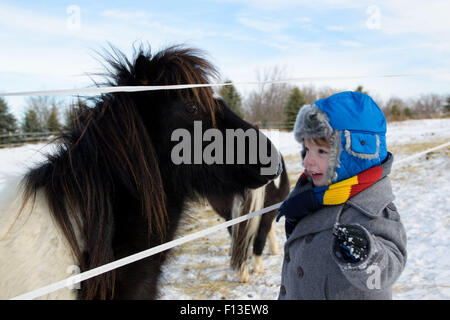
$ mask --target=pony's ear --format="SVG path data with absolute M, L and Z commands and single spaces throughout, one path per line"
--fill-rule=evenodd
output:
M 143 85 L 147 85 L 151 82 L 150 81 L 149 75 L 152 74 L 152 65 L 148 58 L 147 57 L 143 55 L 139 55 L 139 56 L 136 60 L 134 68 L 135 72 L 135 77 L 138 83 Z

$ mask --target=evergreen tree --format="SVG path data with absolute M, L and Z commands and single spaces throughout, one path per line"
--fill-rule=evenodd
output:
M 412 118 L 412 112 L 410 108 L 409 107 L 405 107 L 403 111 L 404 114 L 406 118 Z
M 448 98 L 447 96 L 446 103 L 443 107 L 445 113 L 450 113 L 450 95 Z
M 30 109 L 26 112 L 22 126 L 22 129 L 24 133 L 44 132 L 44 129 L 39 120 L 37 112 L 33 109 Z
M 14 132 L 18 129 L 17 126 L 17 121 L 15 117 L 8 110 L 8 106 L 5 100 L 1 97 L 0 98 L 0 133 Z
M 78 97 L 76 101 L 72 102 L 66 110 L 64 115 L 65 119 L 65 124 L 62 129 L 65 130 L 71 130 L 74 126 L 79 114 L 88 107 L 86 101 Z
M 395 104 L 391 107 L 390 114 L 392 116 L 393 120 L 399 120 L 399 119 L 401 115 L 401 111 L 397 104 Z
M 242 100 L 240 95 L 236 89 L 233 85 L 225 85 L 227 86 L 222 86 L 219 93 L 222 98 L 224 99 L 227 104 L 236 114 L 242 118 L 244 114 L 242 110 Z M 224 83 L 232 83 L 229 79 Z
M 363 90 L 363 86 L 362 85 L 358 85 L 355 91 L 358 92 L 366 94 L 368 94 L 368 92 Z
M 58 118 L 57 110 L 55 106 L 53 106 L 50 113 L 49 117 L 47 121 L 47 127 L 48 131 L 53 132 L 60 131 L 62 126 L 59 121 Z
M 288 98 L 288 100 L 284 110 L 285 118 L 284 124 L 284 128 L 289 130 L 293 130 L 294 124 L 299 110 L 302 106 L 306 104 L 306 100 L 303 94 L 298 87 L 294 87 L 296 88 L 293 88 Z

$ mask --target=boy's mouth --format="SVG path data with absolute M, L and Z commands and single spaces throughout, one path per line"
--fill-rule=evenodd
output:
M 310 172 L 311 177 L 315 180 L 319 180 L 320 179 L 323 177 L 323 173 L 315 172 Z

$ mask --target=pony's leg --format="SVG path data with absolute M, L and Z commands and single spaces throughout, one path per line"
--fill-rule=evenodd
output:
M 250 278 L 248 269 L 248 265 L 249 264 L 245 263 L 240 267 L 238 278 L 239 276 L 239 281 L 243 283 L 250 283 Z
M 271 255 L 278 255 L 279 253 L 278 247 L 276 239 L 274 223 L 272 226 L 268 234 L 270 250 Z M 254 268 L 254 272 L 258 274 L 262 273 L 264 272 L 262 264 L 262 255 L 257 255 L 255 254 Z
M 263 215 L 260 223 L 256 237 L 254 242 L 253 251 L 256 256 L 261 256 L 263 252 L 267 238 L 269 235 L 269 240 L 275 242 L 275 237 L 273 233 L 273 240 L 270 240 L 271 235 L 270 232 L 273 229 L 272 224 L 277 212 L 276 210 L 270 212 Z
M 277 244 L 274 230 L 274 226 L 272 226 L 268 234 L 270 248 L 270 252 L 272 255 L 276 255 L 279 253 Z M 262 249 L 259 249 L 255 254 L 254 267 L 254 271 L 256 274 L 260 274 L 264 272 L 263 266 L 262 263 Z
M 272 223 L 277 213 L 276 209 L 262 216 L 256 237 L 253 246 L 253 252 L 255 256 L 254 271 L 256 273 L 263 273 L 262 259 L 262 255 L 268 235 L 270 236 L 270 230 L 274 228 L 272 228 Z M 273 252 L 272 249 L 272 241 L 271 244 L 271 252 Z
M 260 255 L 255 255 L 254 268 L 254 273 L 259 274 L 260 274 L 264 272 L 262 264 L 262 256 Z
M 275 232 L 275 227 L 274 222 L 273 222 L 270 230 L 268 235 L 270 248 L 270 251 L 272 255 L 277 255 L 279 254 L 279 250 Z

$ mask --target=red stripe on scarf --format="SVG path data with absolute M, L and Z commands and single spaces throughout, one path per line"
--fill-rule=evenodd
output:
M 383 171 L 381 166 L 375 166 L 357 175 L 358 183 L 358 184 L 352 186 L 351 189 L 349 198 L 350 198 L 358 193 L 374 184 L 377 181 L 381 178 L 382 174 Z

